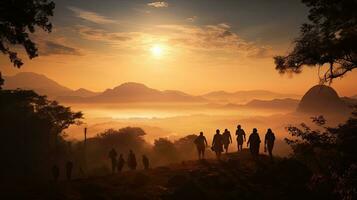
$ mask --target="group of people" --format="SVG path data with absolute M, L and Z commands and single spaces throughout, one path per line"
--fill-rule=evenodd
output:
M 228 148 L 232 141 L 232 137 L 230 131 L 227 129 L 221 134 L 219 129 L 217 129 L 212 142 L 211 150 L 215 152 L 217 159 L 220 159 L 222 152 L 228 153 Z M 261 143 L 260 137 L 256 128 L 253 128 L 252 132 L 249 136 L 247 143 L 247 147 L 249 147 L 252 156 L 256 158 L 259 154 L 260 143 Z M 270 158 L 273 159 L 273 155 L 272 153 L 274 145 L 275 139 L 275 135 L 269 127 L 265 135 L 264 144 L 264 152 L 268 151 Z M 201 131 L 199 135 L 194 142 L 197 148 L 198 154 L 199 159 L 203 159 L 205 154 L 205 150 L 208 145 L 207 141 L 205 137 Z M 237 125 L 236 136 L 238 152 L 243 150 L 243 144 L 246 140 L 246 136 L 245 132 L 241 127 L 241 125 Z
M 115 149 L 113 148 L 112 148 L 109 153 L 108 156 L 111 161 L 112 168 L 112 172 L 114 174 L 117 170 L 117 172 L 121 172 L 126 162 L 129 169 L 134 170 L 137 168 L 137 162 L 136 157 L 133 151 L 131 149 L 129 152 L 128 156 L 127 161 L 125 161 L 122 154 L 120 154 L 118 160 L 117 157 L 118 155 Z M 147 156 L 145 155 L 142 156 L 142 162 L 145 170 L 149 169 L 149 160 Z

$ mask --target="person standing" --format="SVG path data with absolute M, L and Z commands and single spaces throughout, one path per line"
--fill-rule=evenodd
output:
M 223 134 L 222 133 L 223 144 L 226 154 L 228 153 L 228 148 L 230 143 L 232 143 L 232 139 L 230 131 L 227 129 L 226 128 Z
M 217 129 L 212 142 L 212 149 L 216 154 L 217 159 L 220 160 L 221 154 L 223 151 L 223 139 L 219 129 Z
M 115 149 L 113 148 L 112 148 L 108 155 L 108 156 L 111 160 L 112 170 L 112 174 L 114 174 L 117 166 L 116 167 L 117 163 L 117 153 Z
M 71 161 L 67 161 L 66 164 L 66 176 L 68 181 L 70 181 L 72 176 L 73 162 Z
M 125 161 L 122 154 L 120 154 L 117 165 L 117 171 L 120 172 L 121 172 L 124 166 L 125 162 Z
M 199 160 L 200 159 L 204 159 L 205 152 L 205 148 L 208 146 L 207 141 L 204 135 L 203 136 L 203 132 L 200 132 L 199 136 L 194 140 L 194 142 L 196 146 L 198 153 Z
M 275 139 L 275 135 L 270 128 L 267 131 L 266 136 L 265 134 L 264 147 L 264 151 L 268 150 L 269 155 L 271 160 L 273 160 L 272 150 L 273 150 Z
M 237 142 L 238 152 L 241 151 L 242 151 L 243 143 L 245 140 L 246 142 L 246 136 L 245 132 L 241 127 L 241 125 L 238 125 L 237 127 L 236 134 L 237 138 Z
M 129 152 L 127 163 L 128 163 L 128 167 L 132 170 L 135 170 L 137 166 L 136 156 L 135 155 L 131 149 Z
M 254 128 L 252 133 L 250 134 L 247 144 L 247 146 L 249 146 L 251 154 L 253 155 L 253 157 L 257 158 L 259 154 L 259 149 L 261 141 L 258 133 L 256 128 Z
M 143 165 L 145 170 L 148 170 L 149 168 L 149 160 L 147 156 L 145 155 L 143 155 L 142 158 Z

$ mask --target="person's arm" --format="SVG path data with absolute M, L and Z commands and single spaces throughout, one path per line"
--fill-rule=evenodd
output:
M 243 131 L 242 136 L 243 134 L 244 141 L 246 141 L 246 135 L 244 131 L 245 130 L 241 130 Z
M 249 145 L 251 137 L 249 137 L 247 143 L 247 148 Z M 244 136 L 244 138 L 245 138 L 245 137 Z
M 204 141 L 207 148 L 208 144 L 206 138 L 204 136 Z
M 232 138 L 230 133 L 229 136 L 230 143 L 232 143 Z

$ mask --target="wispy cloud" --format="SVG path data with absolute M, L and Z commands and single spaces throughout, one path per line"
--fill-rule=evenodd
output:
M 183 49 L 207 52 L 215 52 L 219 51 L 223 53 L 234 54 L 245 57 L 260 58 L 271 56 L 271 48 L 268 46 L 263 46 L 253 42 L 245 40 L 232 30 L 231 26 L 225 23 L 220 23 L 222 24 L 201 26 L 191 25 L 159 25 L 155 27 L 155 32 L 143 32 L 139 31 L 135 32 L 110 32 L 104 29 L 100 29 L 86 26 L 78 26 L 78 31 L 82 38 L 89 40 L 106 42 L 111 45 L 121 48 L 122 47 L 133 49 L 142 49 L 155 42 L 161 41 L 173 47 L 178 47 Z
M 41 54 L 46 56 L 53 55 L 73 55 L 77 56 L 82 55 L 79 49 L 62 44 L 52 41 L 44 41 L 44 42 L 40 51 Z
M 148 3 L 147 5 L 151 7 L 160 8 L 165 8 L 169 6 L 169 4 L 167 2 L 163 1 L 155 1 L 157 2 Z
M 77 17 L 78 17 L 84 20 L 99 24 L 111 24 L 116 23 L 118 22 L 114 20 L 91 11 L 89 11 L 74 7 L 68 7 L 68 9 L 69 9 L 75 13 Z
M 186 18 L 187 21 L 190 22 L 195 22 L 196 21 L 198 17 L 197 16 L 194 16 Z

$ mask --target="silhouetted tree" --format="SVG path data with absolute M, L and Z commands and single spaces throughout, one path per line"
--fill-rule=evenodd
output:
M 51 162 L 60 157 L 59 154 L 64 155 L 66 151 L 64 149 L 68 147 L 63 138 L 63 130 L 73 124 L 78 123 L 83 114 L 79 112 L 72 112 L 70 108 L 60 105 L 54 101 L 47 100 L 45 96 L 41 96 L 32 91 L 18 90 L 0 90 L 0 128 L 1 132 L 0 149 L 3 152 L 2 161 L 6 165 L 1 165 L 1 173 L 7 176 L 13 176 L 18 175 L 19 177 L 39 175 L 38 176 L 44 175 L 49 171 Z
M 53 11 L 55 7 L 55 2 L 48 0 L 0 0 L 0 52 L 8 56 L 10 60 L 14 66 L 20 68 L 23 64 L 22 60 L 18 56 L 16 50 L 10 48 L 10 46 L 20 45 L 24 47 L 27 54 L 30 59 L 38 56 L 38 50 L 35 44 L 29 36 L 34 33 L 37 27 L 47 32 L 51 32 L 52 28 L 52 25 L 49 20 L 49 16 L 53 16 Z M 4 83 L 0 73 L 0 86 Z
M 303 123 L 300 127 L 289 126 L 287 129 L 294 138 L 286 139 L 287 143 L 290 144 L 293 150 L 293 158 L 296 158 L 310 168 L 315 173 L 311 178 L 311 186 L 314 188 L 325 188 L 322 192 L 328 195 L 339 195 L 341 199 L 355 199 L 357 196 L 356 185 L 357 187 L 357 159 L 356 155 L 357 137 L 357 112 L 354 112 L 352 117 L 346 123 L 334 128 L 324 127 L 325 121 L 321 116 L 312 119 L 321 128 L 317 130 L 313 130 Z
M 276 69 L 281 73 L 300 73 L 303 66 L 319 66 L 328 65 L 328 69 L 321 79 L 322 82 L 331 81 L 335 78 L 340 77 L 357 67 L 357 14 L 356 9 L 357 5 L 357 1 L 353 0 L 301 0 L 310 9 L 308 17 L 310 23 L 304 23 L 301 27 L 300 36 L 295 40 L 293 49 L 288 55 L 275 57 Z
M 167 162 L 171 162 L 179 160 L 178 159 L 178 153 L 176 148 L 173 142 L 165 138 L 159 138 L 154 141 L 154 145 L 153 149 L 155 154 L 159 157 L 158 158 Z

